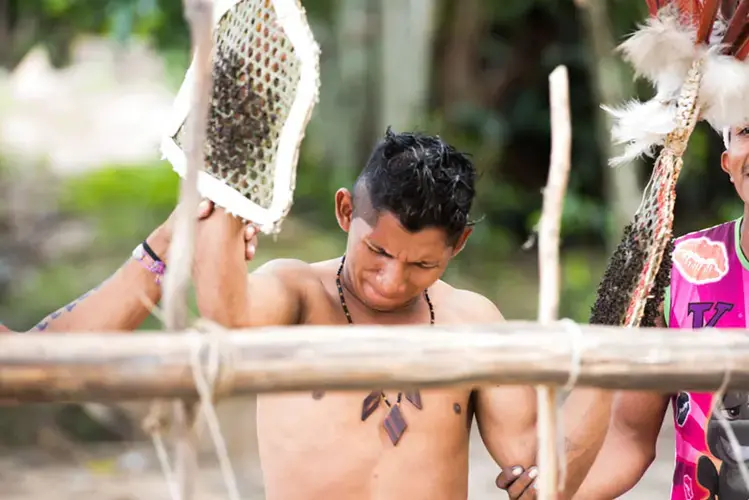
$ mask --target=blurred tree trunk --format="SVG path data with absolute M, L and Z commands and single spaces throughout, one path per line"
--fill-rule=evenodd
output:
M 348 184 L 361 168 L 364 153 L 368 150 L 373 118 L 369 112 L 371 98 L 375 88 L 372 66 L 376 61 L 372 40 L 379 33 L 374 29 L 376 16 L 376 0 L 345 0 L 337 3 L 331 22 L 319 23 L 313 26 L 313 31 L 321 47 L 320 68 L 321 77 L 320 100 L 307 132 L 310 139 L 304 142 L 308 157 L 316 158 L 315 162 L 329 171 L 322 183 L 336 188 L 343 184 Z
M 382 131 L 389 125 L 397 132 L 417 126 L 426 116 L 429 99 L 433 45 L 437 4 L 436 0 L 382 0 L 380 76 L 381 94 L 379 123 Z
M 594 101 L 611 106 L 618 105 L 634 94 L 634 85 L 632 79 L 624 70 L 624 66 L 615 52 L 615 43 L 608 12 L 607 0 L 575 0 L 582 13 L 583 23 L 594 59 L 590 67 L 593 78 Z M 623 228 L 632 218 L 640 203 L 642 194 L 638 181 L 639 161 L 630 165 L 618 168 L 606 167 L 604 175 L 607 199 L 611 208 L 612 222 L 606 239 L 608 250 L 613 251 L 619 242 Z M 610 117 L 600 109 L 598 115 L 597 139 L 606 158 L 613 157 L 609 132 L 612 123 Z
M 0 66 L 5 66 L 10 58 L 11 42 L 10 7 L 9 0 L 0 0 Z
M 374 61 L 371 45 L 372 0 L 346 0 L 340 3 L 335 26 L 335 78 L 330 78 L 326 83 L 333 87 L 336 97 L 329 105 L 333 108 L 330 118 L 325 125 L 332 128 L 331 141 L 333 160 L 336 170 L 349 173 L 353 170 L 358 172 L 362 161 L 362 143 L 366 134 L 367 109 L 372 85 L 369 68 Z
M 478 63 L 481 43 L 486 33 L 488 19 L 486 15 L 483 0 L 462 0 L 446 6 L 447 24 L 444 28 L 446 36 L 438 80 L 436 83 L 442 105 L 449 109 L 455 103 L 467 102 L 479 105 L 483 105 L 482 99 L 485 93 L 481 85 L 483 79 L 478 70 Z

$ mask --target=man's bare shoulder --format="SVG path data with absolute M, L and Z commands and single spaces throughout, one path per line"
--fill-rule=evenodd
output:
M 310 280 L 319 281 L 322 275 L 330 274 L 330 270 L 338 266 L 340 262 L 334 258 L 333 260 L 310 263 L 298 259 L 284 258 L 280 258 L 271 260 L 263 264 L 250 274 L 255 275 L 271 275 L 286 281 L 290 281 L 297 284 L 307 282 Z
M 452 304 L 456 315 L 456 320 L 460 322 L 471 323 L 488 323 L 504 321 L 504 317 L 496 305 L 492 301 L 482 294 L 469 290 L 457 288 L 440 280 L 434 287 L 438 295 L 440 301 L 446 304 Z
M 284 258 L 280 258 L 271 260 L 261 265 L 250 274 L 267 275 L 274 275 L 280 277 L 289 276 L 299 272 L 300 277 L 313 273 L 312 265 L 304 261 L 298 259 Z
M 283 258 L 285 259 L 274 259 L 264 263 L 249 273 L 249 279 L 254 292 L 276 297 L 281 294 L 301 300 L 306 293 L 315 278 L 314 270 L 310 264 L 301 260 Z

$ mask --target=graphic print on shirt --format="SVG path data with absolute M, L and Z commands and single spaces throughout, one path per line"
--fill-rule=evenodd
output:
M 675 416 L 674 416 L 676 423 L 679 427 L 683 427 L 689 415 L 691 408 L 691 399 L 689 393 L 685 392 L 680 392 L 677 397 L 675 402 L 676 406 Z
M 707 424 L 706 443 L 711 456 L 703 455 L 698 459 L 697 476 L 699 484 L 706 489 L 709 495 L 706 500 L 746 500 L 749 496 L 749 491 L 741 475 L 738 464 L 739 461 L 749 462 L 749 392 L 733 391 L 726 393 L 722 400 L 712 412 Z M 726 432 L 716 413 L 720 411 L 733 431 L 739 444 L 740 451 L 734 452 Z
M 749 500 L 749 490 L 745 485 L 739 469 L 740 460 L 749 465 L 749 391 L 729 391 L 721 400 L 716 400 L 712 392 L 692 392 L 684 390 L 672 396 L 673 423 L 675 431 L 675 460 L 670 500 Z M 667 307 L 664 311 L 668 328 L 699 330 L 710 336 L 710 328 L 747 328 L 747 312 L 749 308 L 749 263 L 740 246 L 740 230 L 742 218 L 685 235 L 677 239 L 673 255 Z M 738 451 L 734 452 L 719 416 L 723 415 L 740 445 Z
M 734 307 L 733 303 L 719 301 L 715 302 L 705 301 L 707 302 L 689 302 L 687 311 L 692 320 L 692 328 L 698 329 L 699 328 L 709 327 L 710 328 L 717 327 L 719 321 L 726 313 L 731 311 Z
M 696 285 L 711 283 L 721 280 L 728 272 L 729 267 L 727 250 L 724 242 L 711 240 L 706 237 L 702 237 L 682 240 L 676 244 L 672 256 L 673 264 L 685 280 Z

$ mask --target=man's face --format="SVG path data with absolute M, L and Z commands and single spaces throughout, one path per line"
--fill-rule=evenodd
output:
M 732 129 L 730 139 L 729 148 L 722 154 L 721 161 L 723 170 L 728 174 L 739 196 L 745 204 L 749 204 L 749 126 L 745 127 L 736 127 Z
M 455 252 L 455 247 L 448 244 L 445 233 L 442 229 L 428 228 L 413 234 L 407 231 L 393 214 L 386 212 L 379 215 L 372 227 L 364 218 L 354 217 L 351 222 L 347 247 L 348 278 L 358 297 L 370 308 L 381 311 L 394 310 L 407 304 L 436 282 L 441 276 Z

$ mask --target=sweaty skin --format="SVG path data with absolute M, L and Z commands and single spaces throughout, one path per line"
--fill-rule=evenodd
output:
M 469 412 L 470 388 L 446 390 L 421 390 L 423 409 L 419 410 L 404 399 L 401 407 L 408 427 L 397 446 L 392 445 L 382 425 L 387 409 L 383 404 L 363 423 L 360 418 L 362 403 L 368 392 L 326 393 L 321 400 L 316 400 L 308 393 L 261 396 L 258 401 L 257 424 L 260 451 L 268 500 L 334 498 L 361 499 L 388 499 L 405 497 L 417 499 L 451 499 L 466 498 L 469 432 L 472 416 Z M 334 284 L 339 260 L 297 266 L 295 274 L 304 282 L 298 289 L 305 298 L 300 324 L 346 324 Z M 440 281 L 429 290 L 436 314 L 436 324 L 464 323 L 481 319 L 494 320 L 483 307 L 482 299 L 469 292 L 459 291 Z M 419 301 L 410 314 L 397 318 L 404 323 L 428 323 L 427 305 Z M 358 324 L 374 323 L 349 299 L 352 316 Z M 387 399 L 395 402 L 398 391 L 386 391 Z M 278 264 L 292 268 L 294 264 Z
M 469 432 L 473 407 L 483 440 L 500 467 L 518 464 L 527 468 L 533 464 L 536 452 L 535 429 L 536 412 L 535 391 L 529 387 L 501 387 L 474 390 L 467 388 L 421 390 L 423 409 L 419 410 L 404 399 L 401 406 L 408 427 L 397 446 L 393 446 L 383 428 L 386 408 L 383 404 L 363 423 L 361 419 L 362 403 L 368 392 L 325 393 L 321 398 L 305 393 L 262 395 L 258 397 L 257 430 L 267 500 L 311 500 L 337 498 L 356 500 L 389 500 L 395 498 L 434 500 L 455 500 L 467 498 Z M 444 231 L 429 228 L 413 233 L 406 231 L 392 214 L 386 212 L 371 222 L 352 216 L 350 195 L 343 189 L 337 196 L 338 223 L 349 234 L 342 280 L 344 295 L 354 324 L 429 324 L 429 310 L 421 291 L 428 287 L 437 325 L 503 322 L 502 314 L 489 300 L 479 294 L 455 288 L 438 279 L 451 259 L 463 246 L 470 230 L 453 246 L 446 245 Z M 218 212 L 198 227 L 200 240 L 213 242 L 198 249 L 195 283 L 199 310 L 204 317 L 231 328 L 277 325 L 347 325 L 336 286 L 336 275 L 341 258 L 309 264 L 298 260 L 275 260 L 260 267 L 245 278 L 246 266 L 241 258 L 242 229 L 239 222 Z M 601 411 L 593 411 L 589 420 L 576 420 L 570 453 L 580 457 L 580 448 L 606 424 L 596 419 Z M 574 410 L 607 403 L 586 393 Z M 398 391 L 388 391 L 387 398 L 394 402 Z M 523 498 L 533 498 L 533 489 Z
M 397 446 L 392 445 L 383 427 L 387 407 L 383 403 L 364 423 L 361 419 L 362 403 L 369 392 L 326 392 L 321 399 L 314 399 L 312 392 L 263 395 L 258 398 L 257 429 L 267 500 L 347 498 L 352 500 L 406 498 L 433 500 L 466 498 L 467 490 L 469 428 L 472 420 L 471 387 L 445 390 L 422 390 L 422 410 L 403 399 L 401 408 L 408 427 Z M 342 281 L 345 299 L 354 324 L 429 324 L 429 310 L 421 290 L 428 286 L 437 325 L 503 320 L 497 308 L 481 295 L 456 289 L 437 279 L 451 257 L 461 248 L 468 231 L 454 249 L 447 245 L 442 230 L 428 229 L 409 234 L 390 213 L 382 214 L 371 227 L 363 218 L 354 218 L 347 203 L 341 226 L 350 233 Z M 198 227 L 200 240 L 214 242 L 198 250 L 195 280 L 198 305 L 203 316 L 229 327 L 280 325 L 347 325 L 335 283 L 341 258 L 309 264 L 298 260 L 275 260 L 260 267 L 246 279 L 240 279 L 246 268 L 241 258 L 241 223 L 219 213 Z M 509 388 L 494 396 L 506 395 L 507 431 L 533 434 L 535 418 L 533 390 Z M 527 448 L 527 466 L 533 457 L 532 440 Z M 386 391 L 387 399 L 395 402 L 398 391 Z M 515 417 L 519 407 L 526 418 Z M 387 273 L 376 272 L 384 266 L 389 268 Z

